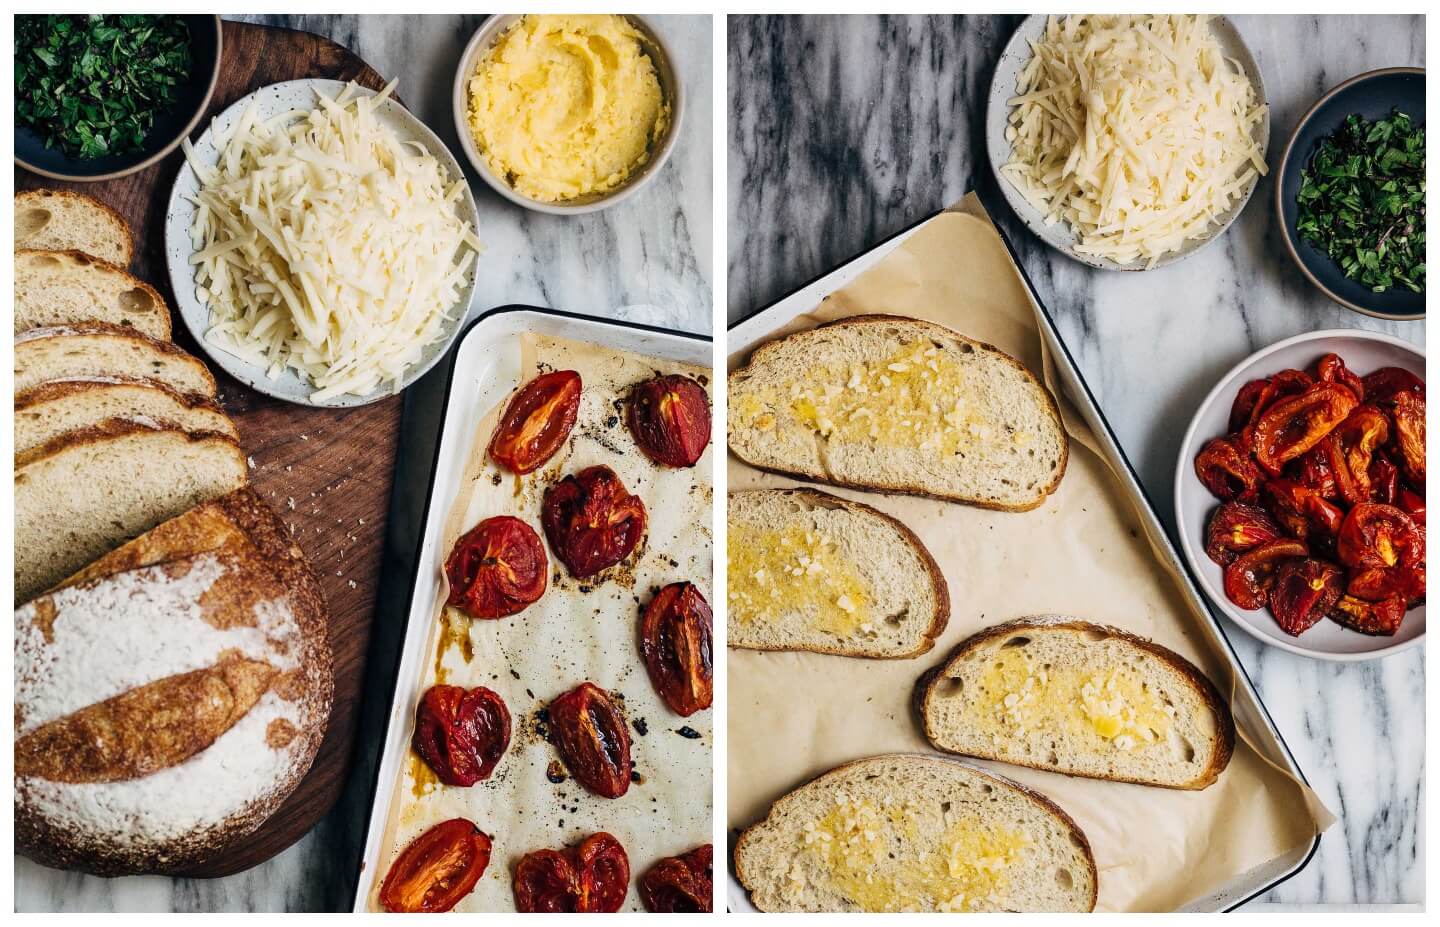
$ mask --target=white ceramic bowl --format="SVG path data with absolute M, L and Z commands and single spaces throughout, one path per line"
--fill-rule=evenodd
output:
M 346 394 L 318 403 L 309 398 L 316 388 L 290 368 L 272 380 L 264 368 L 213 347 L 204 337 L 211 325 L 209 308 L 197 299 L 194 269 L 189 260 L 194 251 L 190 234 L 196 207 L 188 198 L 199 191 L 199 179 L 187 161 L 182 166 L 172 188 L 166 214 L 165 235 L 166 260 L 178 310 L 186 326 L 211 361 L 243 383 L 263 394 L 301 405 L 338 408 L 364 405 L 391 396 L 393 391 L 382 386 L 365 395 Z M 207 163 L 218 163 L 215 131 L 226 132 L 243 114 L 252 99 L 258 100 L 258 116 L 268 119 L 292 111 L 314 109 L 317 89 L 334 98 L 347 87 L 345 82 L 325 79 L 302 79 L 264 86 L 227 107 L 192 145 L 197 156 Z M 451 179 L 464 179 L 462 168 L 441 140 L 416 117 L 393 99 L 386 99 L 377 112 L 402 141 L 417 141 L 439 160 Z M 440 338 L 426 346 L 419 361 L 406 370 L 401 381 L 402 390 L 418 380 L 444 356 L 462 328 L 474 292 L 477 261 L 472 261 L 457 299 Z M 478 213 L 468 183 L 462 183 L 462 193 L 457 203 L 460 217 L 478 230 Z M 374 95 L 375 91 L 359 87 L 358 94 Z
M 992 76 L 985 118 L 987 155 L 998 186 L 1011 207 L 1024 224 L 1042 240 L 1070 258 L 1099 269 L 1127 271 L 1140 271 L 1151 269 L 1144 260 L 1121 265 L 1106 258 L 1075 252 L 1078 239 L 1070 226 L 1064 221 L 1046 225 L 1042 211 L 1036 209 L 999 170 L 1012 159 L 1012 144 L 1004 137 L 1011 108 L 1007 101 L 1016 94 L 1017 78 L 1031 57 L 1029 43 L 1043 34 L 1048 15 L 1028 15 L 1017 28 L 1002 52 Z M 1259 66 L 1234 25 L 1224 15 L 1211 19 L 1211 28 L 1227 57 L 1236 61 L 1252 83 L 1258 102 L 1265 104 L 1267 99 Z M 1226 212 L 1217 217 L 1202 237 L 1186 242 L 1181 249 L 1161 257 L 1154 266 L 1158 268 L 1186 258 L 1220 237 L 1244 209 L 1259 182 L 1257 177 Z M 1263 157 L 1267 149 L 1270 132 L 1269 109 L 1253 131 Z
M 1204 553 L 1205 532 L 1211 514 L 1220 504 L 1199 481 L 1194 468 L 1195 456 L 1209 439 L 1225 434 L 1234 397 L 1243 384 L 1287 368 L 1306 369 L 1327 352 L 1339 354 L 1350 369 L 1363 376 L 1382 366 L 1402 367 L 1423 378 L 1426 370 L 1423 349 L 1388 335 L 1356 330 L 1326 330 L 1298 335 L 1257 351 L 1230 370 L 1203 400 L 1182 440 L 1175 476 L 1175 511 L 1183 553 L 1211 601 L 1243 630 L 1263 642 L 1297 654 L 1336 661 L 1358 661 L 1389 655 L 1416 645 L 1425 637 L 1425 605 L 1410 609 L 1395 637 L 1371 637 L 1324 619 L 1295 638 L 1283 632 L 1267 608 L 1248 612 L 1231 603 L 1223 591 L 1223 570 Z
M 471 38 L 461 56 L 452 87 L 452 105 L 456 132 L 464 152 L 474 169 L 487 184 L 505 199 L 532 210 L 559 215 L 573 215 L 594 212 L 627 199 L 653 180 L 670 157 L 680 133 L 684 109 L 684 98 L 681 85 L 668 50 L 658 32 L 640 17 L 626 14 L 625 18 L 643 35 L 642 46 L 654 63 L 663 96 L 670 106 L 670 119 L 665 133 L 655 145 L 648 160 L 620 186 L 606 193 L 589 195 L 559 202 L 542 202 L 520 194 L 492 170 L 481 155 L 469 126 L 468 112 L 469 100 L 468 84 L 481 57 L 505 30 L 521 18 L 521 14 L 496 14 L 488 18 Z

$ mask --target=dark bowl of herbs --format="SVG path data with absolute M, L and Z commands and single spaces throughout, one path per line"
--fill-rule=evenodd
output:
M 1423 319 L 1425 314 L 1425 76 L 1423 68 L 1399 67 L 1363 73 L 1330 90 L 1301 118 L 1285 150 L 1276 188 L 1276 204 L 1287 249 L 1309 280 L 1332 300 L 1358 312 L 1393 320 Z
M 15 157 L 18 166 L 47 177 L 70 181 L 101 181 L 123 176 L 151 166 L 170 153 L 203 117 L 218 81 L 221 45 L 220 17 L 211 15 L 96 15 L 18 15 L 14 17 Z

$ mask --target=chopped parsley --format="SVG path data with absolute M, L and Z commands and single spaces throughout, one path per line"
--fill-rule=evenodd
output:
M 183 19 L 177 16 L 123 15 L 24 15 L 15 17 L 15 76 L 17 121 L 37 133 L 49 148 L 57 148 L 71 158 L 90 159 L 140 150 L 158 115 L 173 106 L 179 86 L 188 78 L 192 67 L 190 37 Z
M 1414 125 L 1410 116 L 1395 109 L 1389 117 L 1372 123 L 1352 113 L 1338 131 L 1323 141 L 1303 173 L 1298 198 L 1297 232 L 1338 264 L 1344 274 L 1380 294 L 1398 285 L 1421 294 L 1425 288 L 1425 127 Z

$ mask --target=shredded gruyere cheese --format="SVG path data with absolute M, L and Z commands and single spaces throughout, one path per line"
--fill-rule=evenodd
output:
M 253 101 L 226 135 L 217 135 L 218 162 L 203 164 L 186 140 L 185 153 L 200 182 L 191 232 L 198 300 L 210 308 L 212 325 L 205 339 L 216 347 L 264 368 L 273 380 L 289 367 L 317 388 L 310 398 L 318 403 L 345 394 L 366 395 L 383 384 L 398 392 L 404 371 L 419 360 L 425 347 L 443 336 L 443 324 L 468 307 L 458 304 L 466 272 L 482 245 L 456 207 L 466 180 L 449 178 L 444 165 L 419 142 L 400 140 L 375 112 L 394 90 L 394 81 L 376 96 L 357 95 L 353 82 L 333 100 L 317 90 L 317 107 L 262 120 Z
M 1077 233 L 1076 252 L 1127 264 L 1144 259 L 1152 267 L 1159 258 L 1206 234 L 1217 219 L 1238 202 L 1267 167 L 1253 132 L 1267 112 L 1239 64 L 1225 57 L 1206 16 L 1051 16 L 1040 39 L 1030 43 L 1032 55 L 1020 74 L 1005 133 L 1013 154 L 1001 171 L 1051 224 L 1064 219 Z

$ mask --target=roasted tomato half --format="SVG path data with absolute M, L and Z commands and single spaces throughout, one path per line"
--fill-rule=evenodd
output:
M 619 910 L 627 893 L 630 874 L 628 858 L 622 845 L 611 834 L 600 832 L 587 837 L 579 846 L 557 851 L 548 849 L 526 853 L 515 869 L 513 887 L 517 909 L 523 913 L 613 913 Z
M 515 614 L 541 598 L 546 588 L 548 562 L 543 545 L 535 531 L 519 519 L 509 516 L 495 516 L 481 522 L 458 540 L 445 563 L 445 571 L 450 587 L 447 604 L 459 608 L 472 618 L 495 619 Z
M 1349 480 L 1341 483 L 1342 498 L 1349 504 L 1370 501 L 1371 493 L 1370 466 L 1376 451 L 1388 438 L 1390 429 L 1386 415 L 1377 407 L 1369 404 L 1357 406 L 1332 434 L 1340 447 Z
M 489 453 L 497 463 L 518 474 L 528 473 L 540 467 L 558 451 L 568 437 L 576 421 L 582 388 L 581 377 L 575 370 L 545 373 L 526 383 L 514 396 L 507 405 L 490 443 Z
M 1393 598 L 1378 602 L 1370 602 L 1346 595 L 1339 599 L 1329 613 L 1330 617 L 1338 623 L 1362 633 L 1377 636 L 1392 636 L 1398 631 L 1407 608 L 1403 599 Z
M 1222 501 L 1252 498 L 1262 478 L 1262 474 L 1249 455 L 1240 449 L 1231 439 L 1215 438 L 1207 443 L 1196 458 L 1195 467 L 1197 476 L 1201 482 L 1214 496 Z
M 1287 559 L 1308 556 L 1309 551 L 1305 544 L 1297 540 L 1281 539 L 1251 550 L 1240 556 L 1225 569 L 1223 583 L 1226 594 L 1237 606 L 1249 610 L 1256 610 L 1265 606 L 1279 566 Z
M 1399 469 L 1381 452 L 1377 451 L 1372 458 L 1367 473 L 1370 489 L 1370 501 L 1394 505 L 1399 497 Z
M 1348 416 L 1358 403 L 1355 395 L 1343 386 L 1332 383 L 1319 383 L 1303 393 L 1277 401 L 1264 412 L 1254 427 L 1253 448 L 1256 459 L 1270 474 L 1278 474 L 1287 462 L 1298 457 L 1315 446 Z
M 712 909 L 713 867 L 713 849 L 711 844 L 706 844 L 682 855 L 661 859 L 639 879 L 639 891 L 645 909 L 653 913 L 710 913 Z
M 1426 435 L 1425 413 L 1426 403 L 1423 395 L 1407 391 L 1395 395 L 1392 411 L 1394 422 L 1393 445 L 1408 481 L 1418 487 L 1424 487 L 1426 467 L 1425 439 Z
M 1341 527 L 1337 545 L 1337 554 L 1342 564 L 1353 569 L 1387 568 L 1397 566 L 1411 567 L 1424 560 L 1424 533 L 1406 513 L 1396 507 L 1377 503 L 1363 503 L 1352 508 L 1347 514 Z
M 710 606 L 697 587 L 688 582 L 672 583 L 661 589 L 644 611 L 641 630 L 641 653 L 652 682 L 663 700 L 678 715 L 687 716 L 711 707 L 713 691 L 712 614 Z
M 1372 602 L 1378 602 L 1393 598 L 1400 598 L 1410 606 L 1417 605 L 1425 599 L 1425 572 L 1423 562 L 1411 567 L 1371 568 L 1357 571 L 1352 574 L 1345 591 L 1350 596 Z
M 418 837 L 406 847 L 392 865 L 382 884 L 379 899 L 387 911 L 398 913 L 437 913 L 449 911 L 465 896 L 471 892 L 485 871 L 491 855 L 491 839 L 468 820 L 457 818 L 440 823 Z
M 1254 427 L 1263 413 L 1272 405 L 1281 399 L 1303 393 L 1315 384 L 1313 378 L 1305 372 L 1297 369 L 1284 369 L 1267 378 L 1251 382 L 1240 390 L 1232 407 L 1230 431 L 1234 434 L 1237 445 L 1246 450 L 1250 448 Z M 1239 417 L 1243 410 L 1244 414 L 1243 422 Z
M 1227 565 L 1242 553 L 1275 540 L 1281 536 L 1282 529 L 1266 510 L 1261 507 L 1238 502 L 1227 502 L 1220 506 L 1212 516 L 1207 529 L 1206 553 L 1213 561 L 1222 566 Z
M 564 762 L 574 777 L 591 792 L 606 798 L 617 798 L 625 794 L 631 782 L 631 744 L 625 720 L 607 693 L 589 682 L 585 682 L 554 700 L 548 708 L 550 736 Z
M 1346 387 L 1354 394 L 1357 400 L 1364 402 L 1366 393 L 1362 379 L 1350 370 L 1339 355 L 1334 353 L 1329 353 L 1322 357 L 1316 364 L 1316 379 L 1325 382 L 1337 383 Z
M 641 499 L 629 493 L 614 472 L 606 466 L 594 466 L 567 477 L 546 489 L 542 509 L 542 523 L 551 547 L 573 576 L 584 579 L 626 559 L 645 535 L 646 511 Z
M 1408 514 L 1417 525 L 1425 526 L 1425 498 L 1408 488 L 1400 488 L 1396 495 L 1396 505 Z
M 1423 397 L 1425 393 L 1425 382 L 1409 371 L 1398 367 L 1386 367 L 1377 369 L 1363 378 L 1367 400 L 1377 404 L 1385 404 L 1391 401 L 1401 392 L 1411 392 Z
M 704 388 L 692 378 L 680 375 L 664 375 L 638 384 L 632 389 L 628 401 L 627 424 L 641 450 L 655 462 L 670 467 L 693 467 L 701 457 L 710 440 L 711 432 L 711 415 L 708 396 Z
M 511 732 L 511 719 L 503 700 L 496 692 L 482 686 L 470 689 L 449 685 L 434 685 L 426 692 L 418 705 L 412 747 L 443 784 L 468 787 L 489 777 L 508 746 Z
M 1262 495 L 1274 517 L 1290 536 L 1304 540 L 1336 536 L 1340 530 L 1344 516 L 1342 510 L 1325 499 L 1318 493 L 1293 480 L 1278 478 L 1267 481 L 1262 488 Z
M 1278 624 L 1287 634 L 1298 636 L 1325 616 L 1342 594 L 1342 575 L 1339 567 L 1324 561 L 1307 557 L 1285 560 L 1279 567 L 1269 594 L 1269 604 Z

